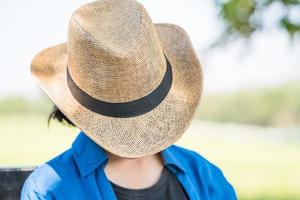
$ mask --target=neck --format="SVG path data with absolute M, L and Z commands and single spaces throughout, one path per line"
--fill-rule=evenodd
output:
M 133 189 L 147 188 L 154 184 L 159 180 L 161 173 L 163 169 L 163 161 L 160 154 L 156 154 L 139 158 L 134 159 L 122 158 L 112 154 L 108 152 L 108 157 L 109 159 L 107 164 L 104 169 L 107 177 L 112 182 L 120 186 Z

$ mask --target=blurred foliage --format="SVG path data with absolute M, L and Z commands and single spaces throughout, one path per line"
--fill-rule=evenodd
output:
M 225 43 L 232 39 L 241 38 L 248 38 L 256 31 L 265 29 L 264 20 L 269 20 L 264 18 L 266 13 L 271 7 L 275 5 L 281 8 L 282 13 L 278 17 L 277 24 L 275 25 L 286 31 L 292 39 L 297 33 L 299 36 L 300 30 L 300 20 L 299 16 L 300 8 L 300 0 L 215 0 L 216 4 L 219 9 L 219 14 L 223 20 L 224 24 L 225 33 L 219 38 L 218 43 Z M 299 13 L 296 17 L 292 14 Z
M 292 83 L 288 83 L 279 87 L 266 89 L 244 89 L 231 94 L 212 94 L 203 96 L 200 107 L 197 112 L 197 117 L 204 120 L 239 123 L 252 124 L 267 126 L 287 126 L 300 125 L 300 82 Z M 13 114 L 40 114 L 47 116 L 52 109 L 52 102 L 46 98 L 32 101 L 21 97 L 13 97 L 6 99 L 0 100 L 0 115 Z
M 50 112 L 52 108 L 52 104 L 49 102 L 51 101 L 46 98 L 44 98 L 36 100 L 32 100 L 26 99 L 22 97 L 11 97 L 4 99 L 0 100 L 0 115 L 11 114 L 32 114 L 30 113 L 39 114 L 45 114 Z
M 204 96 L 198 111 L 197 115 L 200 119 L 217 121 L 242 123 L 262 125 L 265 126 L 289 126 L 300 125 L 300 83 L 290 83 L 277 88 L 263 89 L 257 89 L 253 90 L 249 89 L 245 89 L 230 95 L 219 94 Z

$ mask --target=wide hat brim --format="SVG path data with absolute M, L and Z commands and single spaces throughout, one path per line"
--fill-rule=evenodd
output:
M 132 158 L 136 158 L 157 153 L 161 151 L 177 141 L 187 129 L 193 117 L 201 96 L 203 85 L 203 79 L 201 66 L 187 34 L 183 29 L 176 25 L 168 24 L 155 24 L 156 29 L 164 52 L 172 66 L 173 80 L 171 88 L 168 94 L 162 102 L 151 111 L 139 116 L 126 118 L 120 118 L 104 116 L 89 110 L 74 99 L 67 83 L 67 62 L 68 58 L 67 43 L 54 46 L 41 51 L 32 61 L 31 70 L 33 76 L 40 87 L 60 110 L 80 129 L 90 138 L 96 143 L 106 150 L 120 157 Z

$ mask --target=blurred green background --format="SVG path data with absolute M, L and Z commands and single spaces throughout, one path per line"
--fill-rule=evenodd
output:
M 300 128 L 299 124 L 300 118 L 300 83 L 289 83 L 277 88 L 267 89 L 250 89 L 239 91 L 229 94 L 215 94 L 203 96 L 201 103 L 197 111 L 196 116 L 186 134 L 178 141 L 178 145 L 194 149 L 221 168 L 229 181 L 234 185 L 240 199 L 260 199 L 269 200 L 280 199 L 293 200 L 300 199 L 300 175 L 299 171 L 300 161 Z M 27 100 L 21 97 L 11 97 L 0 101 L 0 124 L 2 128 L 0 144 L 0 166 L 27 166 L 38 165 L 48 160 L 68 148 L 78 133 L 77 129 L 61 125 L 54 121 L 47 127 L 47 117 L 52 108 L 52 104 L 46 97 L 36 100 Z
M 204 93 L 192 124 L 177 144 L 195 150 L 222 169 L 223 173 L 236 190 L 239 200 L 300 200 L 300 195 L 300 42 L 299 38 L 300 28 L 300 0 L 216 0 L 212 1 L 200 0 L 174 0 L 154 1 L 140 0 L 149 12 L 154 22 L 164 22 L 177 24 L 186 29 L 199 56 L 204 70 Z M 30 74 L 30 62 L 37 52 L 54 44 L 67 41 L 67 30 L 68 20 L 72 12 L 80 5 L 88 1 L 82 0 L 64 1 L 60 0 L 44 1 L 24 0 L 1 2 L 0 13 L 1 36 L 0 41 L 0 65 L 2 72 L 0 76 L 0 167 L 21 166 L 34 166 L 44 163 L 70 147 L 79 130 L 53 122 L 48 126 L 47 118 L 53 105 L 38 89 Z

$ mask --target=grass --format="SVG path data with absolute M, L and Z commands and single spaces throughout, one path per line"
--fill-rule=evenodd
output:
M 222 169 L 225 175 L 234 186 L 238 193 L 240 199 L 293 199 L 300 199 L 300 159 L 299 155 L 300 149 L 300 142 L 273 140 L 272 130 L 267 130 L 256 127 L 233 125 L 229 126 L 225 125 L 194 122 L 189 131 L 178 143 L 182 145 L 196 150 Z
M 234 186 L 240 199 L 246 200 L 250 199 L 259 200 L 293 200 L 300 199 L 300 158 L 299 154 L 300 150 L 300 143 L 295 141 L 289 132 L 300 132 L 297 129 L 283 133 L 286 137 L 278 139 L 277 129 L 263 128 L 251 126 L 247 126 L 202 122 L 195 120 L 190 127 L 187 132 L 179 141 L 178 145 L 193 149 L 215 164 L 220 167 L 227 178 Z M 46 115 L 30 113 L 32 114 L 14 114 L 0 115 L 0 124 L 1 128 L 0 137 L 0 166 L 29 166 L 41 164 L 62 152 L 69 147 L 76 136 L 78 130 L 59 125 L 53 122 L 48 129 Z

